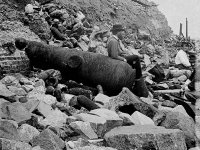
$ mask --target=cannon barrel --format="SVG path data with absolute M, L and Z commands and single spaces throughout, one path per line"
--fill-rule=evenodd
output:
M 43 69 L 56 69 L 61 71 L 63 78 L 68 79 L 74 80 L 91 86 L 95 86 L 99 84 L 108 92 L 112 95 L 114 94 L 118 94 L 122 89 L 124 87 L 131 89 L 135 80 L 135 70 L 128 64 L 122 61 L 111 59 L 110 57 L 90 52 L 85 52 L 78 50 L 74 49 L 70 49 L 48 45 L 39 42 L 31 41 L 26 41 L 28 46 L 24 49 L 32 65 L 35 67 Z

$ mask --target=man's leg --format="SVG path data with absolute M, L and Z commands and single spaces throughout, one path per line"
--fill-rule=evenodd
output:
M 128 64 L 131 65 L 132 68 L 135 69 L 136 69 L 136 79 L 138 79 L 142 77 L 142 72 L 140 60 L 139 56 L 135 55 L 129 55 L 131 56 L 126 56 L 124 57 L 127 61 Z

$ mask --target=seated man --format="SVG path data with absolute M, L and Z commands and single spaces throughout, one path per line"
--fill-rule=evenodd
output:
M 190 64 L 188 56 L 187 55 L 188 50 L 189 52 L 189 48 L 187 43 L 183 42 L 182 45 L 182 49 L 179 50 L 175 58 L 175 63 L 177 68 L 182 69 L 189 69 L 191 68 L 191 64 Z
M 139 56 L 135 55 L 127 56 L 122 56 L 123 54 L 123 52 L 120 45 L 121 42 L 119 41 L 122 40 L 124 38 L 125 34 L 125 30 L 122 25 L 118 24 L 112 26 L 114 27 L 111 30 L 112 34 L 108 40 L 107 44 L 108 52 L 108 56 L 114 59 L 117 59 L 128 63 L 134 69 L 136 69 L 136 79 L 138 79 L 142 77 L 142 71 L 141 67 L 140 60 Z
M 148 91 L 144 81 L 142 77 L 142 72 L 140 60 L 139 56 L 135 55 L 126 56 L 122 56 L 123 54 L 123 52 L 120 45 L 122 39 L 124 38 L 125 34 L 125 30 L 121 24 L 115 24 L 117 25 L 113 25 L 113 27 L 111 30 L 112 34 L 108 40 L 107 44 L 108 52 L 108 56 L 114 59 L 120 60 L 126 62 L 134 69 L 136 69 L 136 79 L 134 89 L 136 95 L 142 97 L 147 97 L 148 95 Z

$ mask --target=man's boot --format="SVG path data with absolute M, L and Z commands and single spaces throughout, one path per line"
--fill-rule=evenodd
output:
M 143 78 L 143 77 L 140 78 L 135 80 L 135 83 L 132 90 L 133 90 L 133 93 L 139 97 L 148 97 L 149 93 L 145 82 Z

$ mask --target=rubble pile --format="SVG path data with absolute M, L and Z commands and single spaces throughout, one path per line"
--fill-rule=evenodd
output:
M 200 110 L 199 103 L 196 97 L 189 92 L 183 93 L 182 88 L 185 82 L 191 75 L 193 71 L 177 69 L 174 65 L 174 58 L 178 49 L 177 45 L 179 41 L 178 37 L 171 37 L 164 40 L 157 39 L 148 33 L 141 29 L 137 32 L 138 28 L 127 30 L 126 38 L 121 43 L 125 55 L 129 55 L 134 54 L 139 56 L 142 62 L 143 76 L 149 91 L 149 96 L 146 98 L 136 96 L 128 87 L 123 87 L 120 93 L 113 96 L 106 90 L 101 85 L 93 86 L 72 80 L 66 80 L 63 70 L 55 70 L 55 68 L 44 70 L 40 68 L 29 68 L 30 63 L 24 52 L 17 49 L 13 43 L 15 38 L 19 37 L 24 38 L 29 41 L 36 41 L 44 44 L 63 48 L 67 51 L 76 51 L 96 53 L 107 56 L 108 54 L 106 46 L 107 40 L 110 35 L 109 28 L 102 27 L 98 22 L 105 22 L 93 17 L 99 12 L 90 7 L 84 8 L 87 3 L 78 1 L 72 3 L 56 1 L 46 0 L 38 0 L 38 1 L 27 3 L 24 8 L 24 14 L 20 19 L 25 25 L 18 21 L 5 21 L 0 24 L 0 35 L 1 53 L 0 62 L 1 66 L 0 91 L 0 146 L 2 149 L 37 150 L 93 150 L 129 150 L 133 149 L 144 150 L 150 149 L 159 150 L 171 149 L 172 150 L 180 150 L 193 149 L 197 148 L 200 139 L 198 126 L 200 126 L 199 118 L 195 116 L 195 112 Z M 148 3 L 143 0 L 144 5 L 150 4 L 154 7 L 153 3 Z M 139 10 L 141 6 L 137 3 L 133 2 Z M 28 71 L 28 75 L 25 75 L 21 69 Z M 158 26 L 158 22 L 152 20 L 153 24 Z M 76 64 L 71 63 L 72 66 L 78 66 L 78 59 Z M 110 16 L 115 16 L 117 12 L 113 12 Z M 167 33 L 163 36 L 169 35 L 169 30 L 166 30 Z M 156 12 L 149 12 L 153 16 Z M 91 1 L 92 4 L 98 1 Z M 44 60 L 40 60 L 39 65 Z M 117 5 L 120 7 L 121 3 Z
M 186 112 L 188 108 L 181 104 L 171 101 L 164 101 L 156 99 L 151 99 L 139 98 L 132 93 L 129 89 L 124 88 L 119 95 L 112 97 L 104 95 L 101 90 L 91 88 L 79 84 L 73 81 L 69 81 L 65 84 L 61 84 L 61 77 L 59 72 L 55 70 L 48 70 L 28 78 L 18 73 L 12 75 L 8 75 L 1 79 L 0 84 L 0 93 L 1 101 L 0 105 L 1 111 L 0 115 L 1 119 L 0 138 L 2 142 L 1 146 L 5 149 L 13 148 L 24 149 L 65 149 L 87 149 L 87 147 L 98 149 L 109 149 L 108 146 L 118 149 L 129 149 L 138 148 L 147 149 L 151 148 L 156 149 L 161 149 L 166 148 L 183 150 L 187 147 L 194 147 L 197 139 L 195 132 L 195 124 L 193 118 Z

